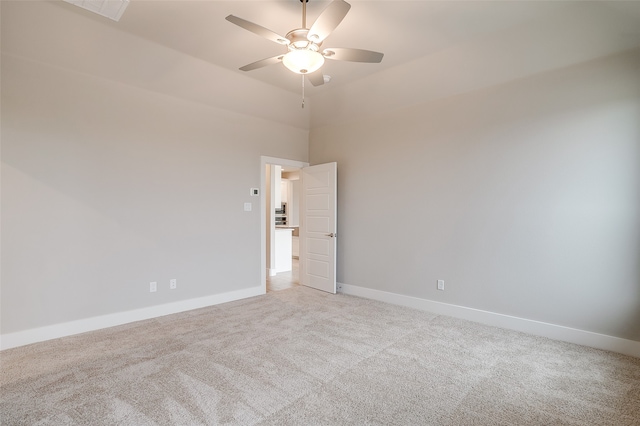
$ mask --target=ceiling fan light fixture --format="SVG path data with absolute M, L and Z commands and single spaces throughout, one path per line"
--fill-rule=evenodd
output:
M 282 60 L 283 64 L 290 70 L 298 74 L 309 74 L 321 68 L 324 63 L 324 59 L 323 55 L 316 51 L 312 50 L 301 49 L 301 50 L 294 49 L 285 54 Z

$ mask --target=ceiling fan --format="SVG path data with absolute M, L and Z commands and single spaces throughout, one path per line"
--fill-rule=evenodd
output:
M 318 72 L 324 63 L 325 58 L 333 60 L 372 63 L 380 63 L 383 57 L 383 53 L 360 49 L 346 48 L 331 48 L 321 49 L 322 43 L 342 21 L 352 6 L 343 0 L 334 0 L 326 7 L 310 28 L 306 26 L 306 0 L 300 0 L 302 4 L 302 27 L 289 31 L 284 37 L 268 29 L 233 15 L 226 16 L 226 20 L 260 36 L 287 47 L 288 52 L 276 56 L 260 60 L 244 66 L 240 70 L 249 71 L 281 62 L 290 70 L 298 74 L 307 75 L 311 83 L 315 86 L 321 86 L 325 81 L 322 72 Z

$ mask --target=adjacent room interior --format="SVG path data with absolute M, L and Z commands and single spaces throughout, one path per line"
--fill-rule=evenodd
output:
M 639 422 L 640 384 L 640 1 L 349 1 L 308 1 L 301 19 L 302 1 L 4 1 L 0 2 L 1 60 L 1 201 L 0 340 L 3 394 L 2 409 L 15 423 L 111 421 L 132 424 L 218 423 L 253 424 L 357 423 L 506 424 Z M 299 167 L 337 162 L 336 295 L 300 286 Z M 315 72 L 291 71 L 284 58 L 300 41 L 325 63 Z M 313 30 L 314 21 L 332 4 L 346 15 L 336 28 Z
M 268 197 L 266 218 L 268 230 L 267 245 L 267 292 L 287 289 L 300 285 L 299 276 L 299 252 L 300 244 L 299 239 L 300 215 L 299 211 L 301 190 L 300 185 L 300 168 L 268 164 L 265 181 L 267 185 L 265 197 Z

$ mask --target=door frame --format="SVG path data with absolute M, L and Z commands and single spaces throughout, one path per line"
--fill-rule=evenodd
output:
M 267 165 L 275 165 L 300 168 L 308 167 L 310 163 L 300 161 L 273 157 L 265 156 L 261 156 L 260 167 L 260 242 L 261 246 L 260 267 L 260 274 L 261 280 L 260 285 L 262 288 L 263 294 L 266 294 L 267 267 L 266 264 L 266 207 L 266 178 L 265 173 Z

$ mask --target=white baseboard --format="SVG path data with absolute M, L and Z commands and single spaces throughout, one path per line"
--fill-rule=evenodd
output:
M 640 342 L 552 324 L 455 305 L 377 290 L 342 283 L 338 283 L 338 291 L 344 294 L 357 296 L 422 310 L 437 314 L 450 316 L 468 320 L 492 326 L 518 331 L 549 338 L 615 352 L 640 358 Z
M 32 329 L 0 335 L 0 350 L 8 349 L 25 345 L 72 335 L 154 318 L 242 299 L 265 294 L 265 286 L 259 286 L 246 289 L 165 304 L 118 313 L 110 314 Z

